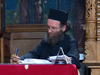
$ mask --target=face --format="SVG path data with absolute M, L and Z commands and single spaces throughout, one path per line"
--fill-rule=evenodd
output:
M 60 27 L 60 22 L 55 20 L 48 19 L 48 21 L 47 25 L 48 23 L 47 28 L 47 36 L 45 37 L 45 41 L 49 44 L 53 46 L 54 46 L 60 42 L 61 42 L 63 38 L 63 34 L 66 28 L 66 26 Z
M 58 35 L 60 31 L 64 32 L 66 28 L 65 24 L 63 27 L 60 27 L 60 21 L 49 19 L 48 18 L 47 25 L 47 33 L 50 38 L 54 38 L 54 37 L 58 36 Z

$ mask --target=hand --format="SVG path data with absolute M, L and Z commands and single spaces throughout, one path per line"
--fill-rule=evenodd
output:
M 72 64 L 71 59 L 72 61 L 72 58 L 67 56 L 68 55 L 64 55 L 67 61 L 67 64 Z
M 12 55 L 10 61 L 11 64 L 18 64 L 19 58 L 20 60 L 19 56 Z

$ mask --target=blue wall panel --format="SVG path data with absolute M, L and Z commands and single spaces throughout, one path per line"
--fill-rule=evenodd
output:
M 15 0 L 6 0 L 6 10 L 16 10 L 17 6 L 17 1 Z

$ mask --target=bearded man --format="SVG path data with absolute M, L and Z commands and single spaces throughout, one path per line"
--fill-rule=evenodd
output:
M 67 21 L 68 13 L 64 11 L 52 9 L 50 9 L 48 18 L 47 23 L 47 27 L 46 25 L 47 30 L 47 34 L 36 48 L 32 51 L 31 51 L 28 53 L 20 57 L 21 60 L 24 60 L 26 58 L 31 58 L 42 59 L 46 59 L 50 56 L 56 56 L 58 52 L 60 47 L 62 47 L 65 54 L 67 56 L 72 58 L 72 64 L 74 64 L 78 67 L 76 68 L 80 68 L 79 57 L 78 46 L 76 40 L 67 34 L 65 33 L 70 29 L 71 25 L 70 22 Z M 60 55 L 62 54 L 61 52 Z

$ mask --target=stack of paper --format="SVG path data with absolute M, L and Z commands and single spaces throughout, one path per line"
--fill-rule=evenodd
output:
M 72 61 L 71 57 L 69 57 L 65 55 L 61 55 L 57 56 L 51 56 L 47 59 L 51 61 L 51 62 L 55 62 L 57 60 L 61 61 L 65 60 L 67 64 L 71 64 L 71 59 Z

